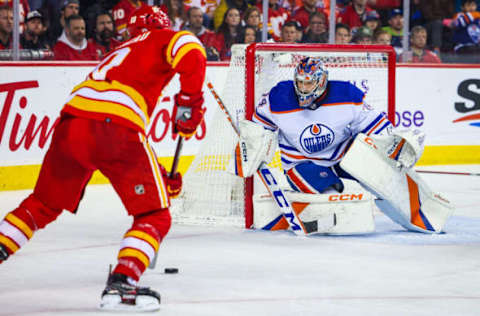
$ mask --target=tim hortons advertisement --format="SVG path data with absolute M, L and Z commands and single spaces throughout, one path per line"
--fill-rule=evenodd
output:
M 93 68 L 93 66 L 72 66 L 0 67 L 1 76 L 0 81 L 0 166 L 10 166 L 40 164 L 45 153 L 48 148 L 53 130 L 58 121 L 60 111 L 73 87 L 82 81 Z M 171 114 L 173 106 L 173 96 L 179 89 L 179 79 L 175 77 L 172 82 L 163 92 L 156 110 L 153 114 L 147 132 L 150 141 L 159 156 L 172 156 L 174 151 L 176 142 L 171 133 Z M 205 121 L 200 127 L 195 137 L 185 141 L 182 153 L 186 155 L 192 155 L 196 152 L 200 142 L 205 136 L 217 105 L 210 93 L 205 89 L 205 104 L 207 108 Z M 217 90 L 221 91 L 225 78 L 226 71 L 217 67 L 209 67 L 207 73 Z

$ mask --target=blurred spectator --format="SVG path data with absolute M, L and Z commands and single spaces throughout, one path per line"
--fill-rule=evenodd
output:
M 364 17 L 364 23 L 363 25 L 369 28 L 372 32 L 373 33 L 379 29 L 380 29 L 381 26 L 380 15 L 374 10 L 367 12 Z
M 191 7 L 187 13 L 187 21 L 183 29 L 191 32 L 198 37 L 204 46 L 206 50 L 207 54 L 207 60 L 212 61 L 216 61 L 220 60 L 219 52 L 215 46 L 216 40 L 216 36 L 214 32 L 206 28 L 203 24 L 204 14 L 200 8 L 196 7 Z
M 36 50 L 41 49 L 50 49 L 50 46 L 47 42 L 45 35 L 44 20 L 42 14 L 38 11 L 32 11 L 27 14 L 25 25 L 25 29 L 23 33 L 20 37 L 20 46 L 24 49 L 32 49 Z
M 367 5 L 367 0 L 352 0 L 351 4 L 347 6 L 343 12 L 338 16 L 337 22 L 345 24 L 349 26 L 352 31 L 357 28 L 363 25 L 363 22 L 367 13 L 372 10 Z
M 240 15 L 241 17 L 246 10 L 249 6 L 250 6 L 247 0 L 221 0 L 220 3 L 216 9 L 214 13 L 214 26 L 215 30 L 219 30 L 220 26 L 223 22 L 225 17 L 226 12 L 231 8 L 236 8 Z
M 368 0 L 367 4 L 373 9 L 377 11 L 380 16 L 380 25 L 384 25 L 388 23 L 388 14 L 392 9 L 399 8 L 403 5 L 403 0 Z M 419 0 L 410 0 L 410 3 L 412 3 Z
M 111 15 L 107 12 L 104 12 L 97 15 L 95 23 L 94 36 L 88 40 L 95 48 L 100 59 L 104 59 L 103 58 L 106 54 L 117 47 L 121 42 L 115 39 L 115 31 L 113 19 Z
M 288 21 L 282 26 L 281 33 L 281 37 L 280 41 L 284 43 L 296 43 L 298 38 L 297 27 L 297 22 L 295 21 Z
M 402 50 L 403 27 L 403 11 L 400 9 L 393 9 L 390 13 L 388 21 L 389 25 L 382 28 L 384 30 L 388 32 L 392 37 L 391 41 L 391 45 L 396 49 L 397 55 L 401 54 Z
M 312 13 L 317 12 L 324 14 L 324 12 L 322 8 L 317 7 L 317 3 L 321 0 L 302 0 L 303 5 L 297 8 L 293 11 L 292 18 L 293 19 L 299 22 L 300 22 L 301 26 L 305 29 L 309 26 L 309 18 Z
M 453 40 L 454 44 L 454 50 L 456 54 L 461 55 L 463 60 L 458 60 L 470 63 L 480 63 L 480 12 L 477 11 L 477 3 L 473 0 L 463 0 L 461 8 L 463 11 L 456 14 L 451 26 L 454 28 Z
M 391 45 L 391 34 L 385 30 L 381 29 L 378 29 L 374 34 L 373 44 L 384 45 Z
M 51 22 L 49 29 L 49 37 L 48 39 L 51 45 L 53 46 L 60 36 L 64 34 L 65 20 L 69 17 L 73 15 L 78 15 L 80 8 L 80 4 L 78 0 L 64 0 L 61 9 L 59 19 L 55 19 L 55 20 Z
M 28 1 L 26 0 L 19 0 L 19 12 L 20 18 L 19 22 L 20 26 L 19 30 L 21 34 L 25 29 L 25 25 L 24 25 L 27 13 L 30 11 L 30 7 Z M 12 8 L 13 8 L 13 1 L 18 1 L 18 0 L 0 0 L 0 6 L 7 5 Z
M 189 7 L 196 7 L 200 8 L 203 14 L 204 14 L 203 19 L 204 20 L 203 24 L 205 27 L 213 29 L 213 17 L 215 9 L 217 8 L 220 3 L 220 0 L 184 0 L 184 4 Z
M 120 0 L 112 9 L 112 13 L 115 25 L 119 40 L 126 40 L 128 37 L 126 30 L 128 19 L 133 12 L 142 7 L 148 5 L 143 2 L 139 0 Z
M 6 5 L 2 5 L 4 6 L 0 6 L 0 49 L 6 49 L 11 48 L 12 43 L 13 21 L 13 9 Z
M 86 32 L 84 19 L 78 15 L 71 15 L 65 19 L 65 29 L 53 49 L 56 60 L 98 60 L 99 58 L 94 45 L 86 40 L 85 33 Z
M 328 35 L 327 28 L 326 19 L 325 15 L 321 12 L 313 12 L 310 16 L 307 30 L 302 39 L 302 43 L 328 43 Z
M 357 44 L 368 45 L 372 44 L 373 40 L 373 33 L 371 29 L 365 26 L 364 26 L 357 28 L 354 33 L 352 40 L 353 43 Z
M 403 62 L 418 63 L 441 63 L 440 58 L 436 54 L 429 50 L 425 49 L 427 42 L 427 33 L 426 29 L 422 26 L 416 26 L 411 29 L 410 46 L 410 50 L 407 51 L 401 54 L 399 60 Z
M 279 0 L 268 0 L 268 32 L 271 37 L 276 41 L 281 41 L 282 26 L 290 17 L 290 13 L 284 8 L 279 4 Z M 260 0 L 257 5 L 263 15 L 263 8 L 262 3 Z
M 256 6 L 252 6 L 247 9 L 244 13 L 244 17 L 243 18 L 245 25 L 250 27 L 254 29 L 255 31 L 255 42 L 261 42 L 262 40 L 262 31 L 260 27 L 261 27 L 261 11 Z
M 427 30 L 429 36 L 431 40 L 429 43 L 435 52 L 439 54 L 442 47 L 443 39 L 443 19 L 450 18 L 454 15 L 454 4 L 452 0 L 420 0 L 419 5 L 422 14 L 426 22 L 425 26 Z
M 163 5 L 160 8 L 167 14 L 170 19 L 172 23 L 172 30 L 178 31 L 182 28 L 187 19 L 187 12 L 189 8 L 184 5 L 182 0 L 165 0 Z
M 335 44 L 349 44 L 351 40 L 351 30 L 349 26 L 345 24 L 341 23 L 337 23 L 336 25 L 335 36 Z
M 253 27 L 249 26 L 245 26 L 243 36 L 243 43 L 248 44 L 254 43 L 257 42 L 256 39 L 256 32 L 257 32 Z
M 230 60 L 231 56 L 231 46 L 236 43 L 243 43 L 242 35 L 243 37 L 243 32 L 241 24 L 240 13 L 238 9 L 234 8 L 229 8 L 226 12 L 223 21 L 218 30 L 216 38 L 217 40 L 217 47 L 216 47 L 219 52 L 221 60 Z

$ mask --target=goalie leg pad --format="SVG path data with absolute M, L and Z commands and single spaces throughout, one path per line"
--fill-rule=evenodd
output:
M 339 165 L 354 177 L 366 188 L 377 196 L 380 200 L 375 203 L 385 215 L 408 230 L 426 233 L 441 233 L 447 220 L 453 212 L 453 206 L 438 194 L 434 194 L 414 170 L 398 168 L 395 161 L 386 156 L 381 147 L 376 145 L 375 140 L 363 134 L 359 134 Z M 375 166 L 375 168 L 369 168 L 365 166 Z
M 341 194 L 336 192 L 323 194 L 309 194 L 290 191 L 286 191 L 287 196 L 307 231 L 308 234 L 345 235 L 363 234 L 373 232 L 375 228 L 373 212 L 374 207 L 373 198 L 369 193 L 365 191 L 345 192 Z M 281 230 L 288 229 L 288 224 L 276 208 L 269 195 L 264 194 L 254 196 L 254 227 L 266 230 Z

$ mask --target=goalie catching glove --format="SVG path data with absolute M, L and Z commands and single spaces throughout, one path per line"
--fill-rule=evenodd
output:
M 172 177 L 169 177 L 169 176 L 165 168 L 159 163 L 159 167 L 161 171 L 162 177 L 164 178 L 170 198 L 175 198 L 180 194 L 182 187 L 182 177 L 181 173 L 178 172 L 174 173 Z
M 390 135 L 370 135 L 371 138 L 375 140 L 375 144 L 381 147 L 388 157 L 396 162 L 397 168 L 404 168 L 409 169 L 413 167 L 420 158 L 423 153 L 424 147 L 425 134 L 419 130 L 397 131 L 394 130 Z
M 275 154 L 277 139 L 277 133 L 265 129 L 261 126 L 253 122 L 244 120 L 239 122 L 240 137 L 239 141 L 235 147 L 233 155 L 234 159 L 231 159 L 227 168 L 229 172 L 241 177 L 250 177 L 255 173 L 263 162 L 268 163 L 272 160 Z
M 172 121 L 173 133 L 177 135 L 177 133 L 186 138 L 190 137 L 195 133 L 198 126 L 202 122 L 205 110 L 202 106 L 204 102 L 203 92 L 192 95 L 190 95 L 180 92 L 174 96 L 175 103 L 172 115 Z

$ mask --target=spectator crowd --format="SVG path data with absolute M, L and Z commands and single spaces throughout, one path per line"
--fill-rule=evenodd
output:
M 394 46 L 399 61 L 432 63 L 451 62 L 480 63 L 480 14 L 477 10 L 477 0 L 410 0 L 410 6 L 408 50 L 403 51 L 404 21 L 402 0 L 337 0 L 335 10 L 335 44 L 377 44 Z M 56 60 L 99 60 L 129 37 L 126 28 L 129 15 L 138 8 L 148 5 L 147 1 L 133 0 L 103 0 L 98 1 L 80 0 L 19 0 L 19 16 L 20 48 L 24 50 L 42 50 L 52 52 L 48 56 Z M 230 59 L 232 44 L 258 42 L 262 41 L 263 7 L 261 0 L 157 0 L 152 2 L 167 14 L 175 30 L 188 30 L 197 36 L 205 46 L 209 61 L 226 61 Z M 268 0 L 267 41 L 290 43 L 328 43 L 329 16 L 331 9 L 329 0 Z M 13 19 L 13 0 L 0 0 L 0 50 L 12 49 Z

